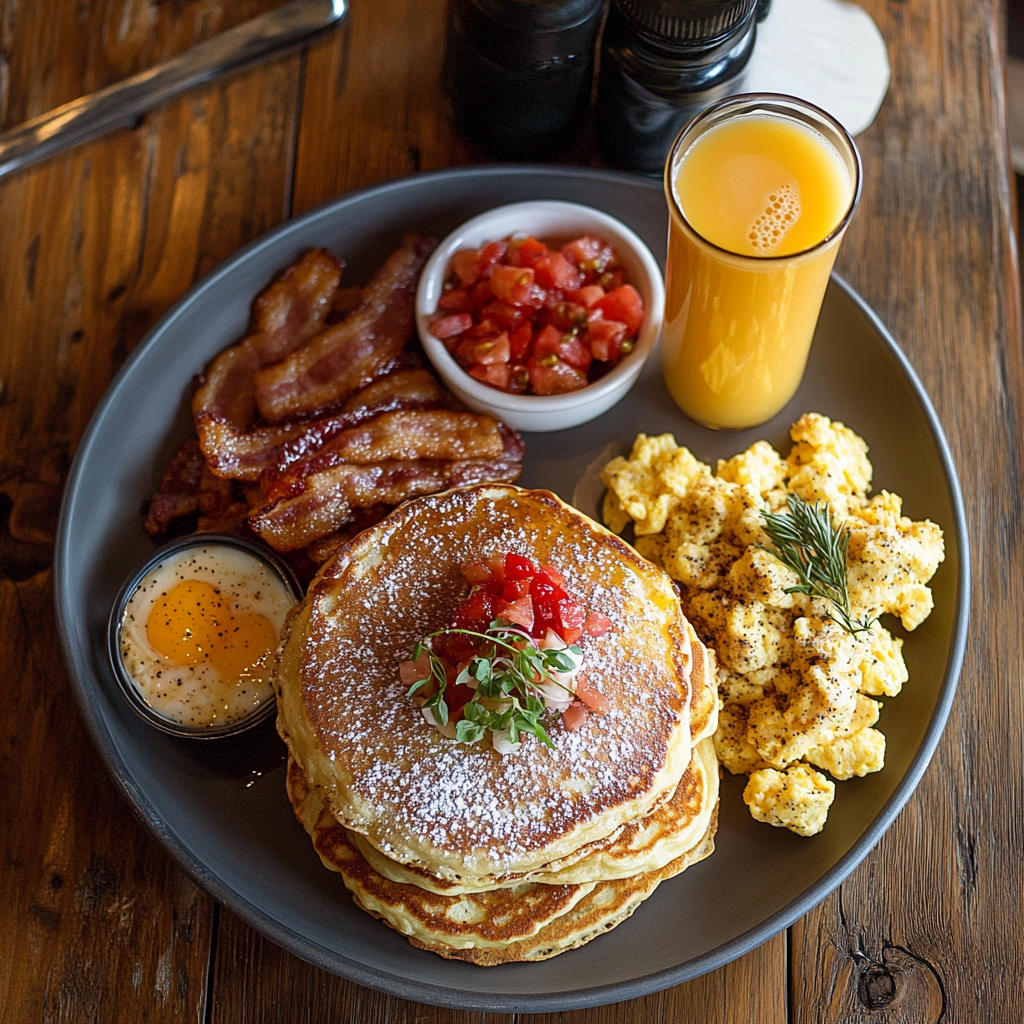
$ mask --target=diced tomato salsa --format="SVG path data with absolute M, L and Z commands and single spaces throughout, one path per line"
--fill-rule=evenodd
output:
M 472 377 L 505 392 L 550 395 L 575 391 L 600 378 L 634 348 L 644 317 L 643 301 L 628 280 L 613 248 L 600 238 L 585 235 L 557 248 L 531 236 L 515 236 L 455 253 L 430 329 Z
M 600 612 L 589 612 L 565 590 L 565 578 L 552 566 L 539 566 L 527 558 L 510 552 L 470 564 L 464 569 L 464 577 L 471 587 L 469 595 L 458 608 L 452 622 L 453 627 L 484 632 L 495 619 L 522 630 L 533 638 L 544 638 L 550 628 L 567 646 L 576 643 L 583 635 L 600 636 L 610 628 L 611 621 Z
M 454 631 L 438 634 L 432 641 L 432 653 L 443 662 L 449 684 L 454 683 L 460 669 L 487 647 L 486 641 L 454 630 L 465 630 L 485 634 L 494 622 L 523 633 L 537 646 L 550 646 L 549 630 L 569 648 L 585 636 L 600 637 L 612 627 L 612 621 L 601 612 L 588 610 L 567 593 L 565 577 L 551 565 L 540 565 L 513 552 L 495 553 L 485 560 L 472 562 L 463 568 L 463 575 L 470 588 L 469 594 L 456 609 L 449 628 Z M 573 702 L 562 713 L 562 724 L 570 731 L 581 728 L 590 713 L 601 715 L 610 710 L 610 704 L 602 693 L 588 684 L 584 672 L 578 675 Z M 458 721 L 473 691 L 459 684 L 452 692 L 449 704 L 449 721 Z M 402 682 L 407 684 L 423 677 L 428 668 L 408 661 L 402 668 Z

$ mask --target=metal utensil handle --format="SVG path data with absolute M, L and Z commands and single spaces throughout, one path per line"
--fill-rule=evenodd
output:
M 239 69 L 273 53 L 292 47 L 344 18 L 348 0 L 299 0 L 247 21 L 145 71 L 70 102 L 30 120 L 0 136 L 0 177 L 66 149 L 97 137 L 113 129 L 130 124 L 145 111 L 190 88 Z

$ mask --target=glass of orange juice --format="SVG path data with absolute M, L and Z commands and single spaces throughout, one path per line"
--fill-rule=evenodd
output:
M 675 402 L 689 417 L 711 428 L 740 429 L 765 423 L 785 407 L 800 384 L 836 252 L 861 195 L 861 162 L 853 140 L 837 121 L 810 103 L 783 95 L 751 94 L 730 97 L 701 113 L 680 132 L 667 159 L 664 183 L 670 214 L 666 279 L 666 307 L 661 343 L 665 382 Z

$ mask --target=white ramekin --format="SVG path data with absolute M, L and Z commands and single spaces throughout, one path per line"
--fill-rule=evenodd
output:
M 496 416 L 517 430 L 542 432 L 563 429 L 589 421 L 607 411 L 625 396 L 639 375 L 660 334 L 664 304 L 664 289 L 661 271 L 649 249 L 634 231 L 607 213 L 579 204 L 549 200 L 538 200 L 501 206 L 470 219 L 442 240 L 423 268 L 416 298 L 417 327 L 426 354 L 448 387 L 470 408 Z M 644 301 L 645 317 L 635 347 L 607 375 L 577 391 L 551 396 L 509 394 L 474 379 L 459 365 L 442 342 L 429 332 L 430 317 L 434 314 L 455 252 L 516 235 L 531 235 L 539 239 L 566 242 L 584 234 L 598 236 L 613 246 L 629 279 Z

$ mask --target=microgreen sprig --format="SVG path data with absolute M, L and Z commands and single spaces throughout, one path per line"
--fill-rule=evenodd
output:
M 470 679 L 476 682 L 474 695 L 463 709 L 463 717 L 456 726 L 456 739 L 462 742 L 478 742 L 488 730 L 507 732 L 510 743 L 518 743 L 522 733 L 528 733 L 548 746 L 553 746 L 541 722 L 546 707 L 538 688 L 545 683 L 555 683 L 571 694 L 571 690 L 556 680 L 552 673 L 571 671 L 575 664 L 572 654 L 581 655 L 578 645 L 541 650 L 527 634 L 493 620 L 485 633 L 456 627 L 434 631 L 415 645 L 411 661 L 416 662 L 426 649 L 429 659 L 429 673 L 414 683 L 406 693 L 410 697 L 433 682 L 436 689 L 424 702 L 423 707 L 431 710 L 442 727 L 448 724 L 449 710 L 445 697 L 447 678 L 444 662 L 433 652 L 429 642 L 442 635 L 463 634 L 483 643 L 480 650 L 461 670 L 455 680 L 457 684 L 470 685 Z M 483 700 L 499 704 L 497 708 L 488 707 Z
M 835 611 L 827 616 L 852 635 L 870 631 L 874 619 L 866 615 L 858 619 L 852 617 L 847 580 L 847 557 L 849 534 L 846 525 L 835 526 L 827 501 L 808 503 L 797 494 L 789 493 L 787 497 L 788 514 L 762 512 L 763 528 L 775 547 L 760 546 L 797 574 L 801 583 L 786 589 L 785 593 L 799 593 L 828 600 Z

